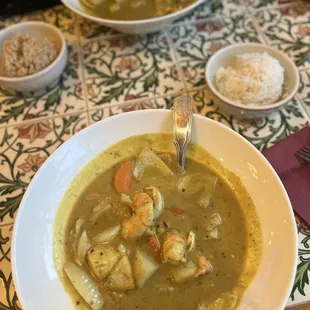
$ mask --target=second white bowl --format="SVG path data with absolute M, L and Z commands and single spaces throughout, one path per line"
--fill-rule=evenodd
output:
M 39 39 L 47 38 L 54 42 L 58 50 L 58 54 L 56 58 L 52 63 L 42 70 L 34 74 L 22 77 L 6 77 L 0 73 L 0 84 L 9 89 L 19 92 L 26 93 L 43 91 L 47 87 L 52 87 L 56 85 L 67 64 L 68 53 L 66 41 L 61 31 L 54 26 L 47 23 L 34 21 L 35 22 L 26 22 L 7 27 L 0 31 L 0 60 L 2 56 L 2 50 L 4 42 L 19 33 L 28 34 Z
M 174 13 L 158 17 L 148 19 L 140 20 L 118 20 L 106 19 L 102 18 L 92 15 L 85 11 L 81 5 L 79 0 L 61 0 L 67 7 L 79 15 L 83 16 L 83 17 L 121 32 L 132 34 L 142 34 L 151 33 L 159 31 L 177 19 L 182 17 L 187 14 L 195 8 L 205 0 L 197 0 L 190 5 Z
M 206 67 L 205 76 L 207 84 L 212 93 L 212 97 L 216 104 L 218 104 L 222 109 L 227 111 L 227 112 L 240 118 L 255 118 L 264 117 L 282 108 L 287 102 L 293 98 L 299 86 L 299 73 L 293 61 L 287 56 L 281 52 L 263 44 L 253 43 L 242 43 L 229 46 L 220 50 L 211 57 L 208 62 Z M 249 106 L 236 103 L 220 94 L 215 87 L 214 78 L 217 71 L 221 66 L 226 67 L 232 64 L 235 60 L 236 55 L 247 53 L 258 53 L 266 52 L 271 56 L 278 60 L 280 64 L 284 69 L 284 74 L 285 94 L 284 98 L 277 102 L 269 105 L 259 105 L 255 106 L 253 105 Z

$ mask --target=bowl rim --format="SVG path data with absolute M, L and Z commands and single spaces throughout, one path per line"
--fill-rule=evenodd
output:
M 22 215 L 24 212 L 25 206 L 30 192 L 45 169 L 52 161 L 57 154 L 67 147 L 69 141 L 76 141 L 80 136 L 87 135 L 89 131 L 93 130 L 97 127 L 100 127 L 103 122 L 115 121 L 118 118 L 125 117 L 128 113 L 132 115 L 137 114 L 146 114 L 150 113 L 150 110 L 141 110 L 139 111 L 133 111 L 123 114 L 115 115 L 91 125 L 72 136 L 67 140 L 49 156 L 42 166 L 31 181 L 23 197 L 18 210 L 14 225 L 12 239 L 12 270 L 13 280 L 15 284 L 17 294 L 21 302 L 22 306 L 26 305 L 24 297 L 17 274 L 17 258 L 15 254 L 16 250 L 17 238 L 19 237 L 18 233 Z M 236 136 L 249 146 L 268 167 L 271 173 L 280 187 L 288 206 L 290 206 L 288 211 L 294 220 L 294 216 L 292 206 L 288 195 L 279 177 L 269 162 L 249 141 L 232 129 L 223 124 L 209 118 L 196 114 L 194 114 L 194 118 L 201 119 L 208 122 L 215 123 L 220 127 Z M 295 226 L 295 233 L 293 239 L 295 248 L 294 255 L 294 266 L 291 268 L 295 271 L 290 275 L 290 279 L 285 283 L 285 292 L 283 295 L 283 300 L 279 304 L 281 303 L 281 309 L 284 308 L 290 295 L 291 289 L 293 287 L 298 259 L 297 253 L 298 251 L 298 239 L 297 230 Z M 173 112 L 170 110 L 152 110 L 152 113 L 171 113 Z
M 206 65 L 205 70 L 205 78 L 207 85 L 213 94 L 225 103 L 234 107 L 242 110 L 253 111 L 266 111 L 275 109 L 285 104 L 294 97 L 298 89 L 300 83 L 300 79 L 298 70 L 296 66 L 292 60 L 286 55 L 282 52 L 274 48 L 261 43 L 238 43 L 236 44 L 230 45 L 221 49 L 211 56 Z M 238 47 L 242 47 L 240 46 L 263 47 L 267 53 L 270 50 L 277 54 L 282 56 L 291 66 L 293 70 L 291 72 L 294 76 L 294 80 L 295 84 L 293 90 L 284 98 L 272 104 L 264 105 L 251 106 L 238 104 L 219 93 L 215 87 L 209 76 L 209 67 L 212 62 L 220 55 L 225 53 L 229 50 Z
M 45 22 L 37 21 L 28 21 L 24 22 L 9 26 L 5 28 L 0 31 L 0 37 L 6 32 L 12 30 L 20 28 L 21 32 L 26 33 L 28 29 L 23 29 L 24 26 L 28 26 L 43 27 L 48 28 L 54 31 L 56 35 L 60 38 L 61 43 L 61 47 L 56 58 L 46 67 L 42 70 L 33 74 L 22 77 L 7 77 L 0 74 L 0 81 L 5 82 L 23 82 L 28 81 L 32 79 L 37 78 L 45 74 L 53 68 L 65 55 L 67 47 L 67 44 L 64 36 L 60 29 L 51 24 Z
M 62 3 L 68 8 L 77 14 L 87 19 L 89 19 L 102 24 L 104 23 L 108 24 L 112 24 L 122 26 L 144 25 L 147 24 L 164 21 L 165 19 L 170 18 L 176 17 L 180 14 L 182 13 L 186 13 L 200 4 L 201 4 L 206 0 L 197 0 L 188 6 L 176 12 L 161 16 L 146 19 L 138 20 L 117 20 L 101 18 L 93 15 L 89 14 L 82 8 L 82 12 L 74 7 L 70 4 L 69 4 L 68 0 L 61 0 Z

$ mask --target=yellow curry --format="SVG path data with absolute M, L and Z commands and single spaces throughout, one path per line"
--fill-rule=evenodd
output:
M 142 20 L 165 15 L 176 12 L 186 7 L 196 0 L 80 0 L 81 3 L 84 9 L 91 14 L 102 18 L 114 20 Z
M 171 135 L 159 134 L 147 134 L 128 138 L 110 147 L 82 169 L 69 188 L 62 202 L 56 217 L 54 237 L 54 253 L 55 265 L 65 288 L 71 296 L 76 309 L 88 309 L 101 310 L 105 309 L 148 310 L 154 309 L 169 310 L 173 309 L 196 310 L 227 310 L 236 308 L 244 292 L 253 278 L 260 262 L 262 247 L 262 233 L 258 217 L 253 202 L 239 178 L 224 167 L 206 151 L 195 143 L 190 144 L 187 155 L 186 170 L 184 176 L 177 173 L 177 162 Z

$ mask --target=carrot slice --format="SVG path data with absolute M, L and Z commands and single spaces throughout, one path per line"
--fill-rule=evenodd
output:
M 116 172 L 114 176 L 114 186 L 116 190 L 119 194 L 125 194 L 129 191 L 132 184 L 133 172 L 133 165 L 132 161 L 129 161 L 122 164 L 121 165 Z
M 157 236 L 155 235 L 148 238 L 148 244 L 152 251 L 157 252 L 160 250 L 161 246 L 160 242 Z

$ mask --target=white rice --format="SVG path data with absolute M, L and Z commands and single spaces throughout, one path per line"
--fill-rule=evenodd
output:
M 266 105 L 274 103 L 282 96 L 284 79 L 284 69 L 276 59 L 265 53 L 249 53 L 236 56 L 236 60 L 233 67 L 230 66 L 225 68 L 220 67 L 216 73 L 215 82 L 217 90 L 225 97 L 237 103 L 248 105 L 250 104 L 261 105 Z

